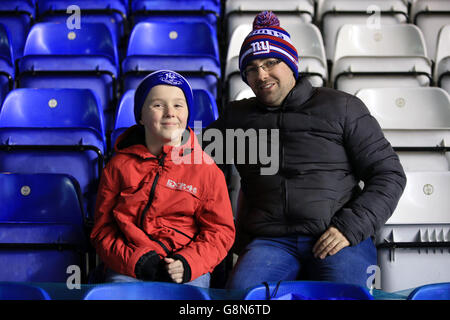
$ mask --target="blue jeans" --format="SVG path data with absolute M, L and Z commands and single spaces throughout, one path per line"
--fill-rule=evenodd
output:
M 377 252 L 371 237 L 355 246 L 345 247 L 337 253 L 322 260 L 313 256 L 312 249 L 317 239 L 309 236 L 285 236 L 287 237 L 263 238 L 256 238 L 246 247 L 240 256 L 227 284 L 228 289 L 245 289 L 266 282 L 283 280 L 288 281 L 300 280 L 323 281 L 354 284 L 366 287 L 366 281 L 371 274 L 367 274 L 367 268 L 371 265 L 377 265 Z
M 111 282 L 115 283 L 124 282 L 142 282 L 142 280 L 136 279 L 136 278 L 121 274 L 114 271 L 108 268 L 105 273 L 105 282 Z M 207 273 L 189 282 L 185 283 L 186 284 L 202 288 L 209 288 L 210 284 L 210 273 Z

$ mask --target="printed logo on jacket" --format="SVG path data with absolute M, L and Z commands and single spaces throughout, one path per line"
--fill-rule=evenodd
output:
M 197 187 L 192 186 L 194 185 L 189 185 L 185 183 L 181 182 L 177 182 L 173 180 L 169 179 L 168 178 L 166 185 L 168 187 L 172 189 L 180 190 L 189 192 L 195 195 L 197 194 Z

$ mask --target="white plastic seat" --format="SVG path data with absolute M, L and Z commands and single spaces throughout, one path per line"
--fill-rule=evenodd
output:
M 394 147 L 432 147 L 445 145 L 450 146 L 450 97 L 443 89 L 435 87 L 425 87 L 423 88 L 370 88 L 362 89 L 355 95 L 364 102 L 374 118 L 378 121 L 386 137 Z
M 449 25 L 444 26 L 440 31 L 438 38 L 438 42 L 436 54 L 434 75 L 434 79 L 435 85 L 439 86 L 445 90 L 450 94 L 450 18 L 449 20 Z
M 431 283 L 444 282 L 450 282 L 450 250 L 450 172 L 407 172 L 407 185 L 394 213 L 386 223 L 377 233 L 376 241 L 378 250 L 378 263 L 381 273 L 381 289 L 386 292 L 391 292 L 403 290 Z
M 309 23 L 299 24 L 286 24 L 281 20 L 281 24 L 285 30 L 289 31 L 294 47 L 297 49 L 299 57 L 299 73 L 307 77 L 314 86 L 325 86 L 328 78 L 327 65 L 322 37 L 320 31 L 315 25 Z M 229 43 L 227 54 L 225 72 L 225 78 L 228 83 L 229 94 L 228 97 L 232 100 L 245 84 L 242 80 L 240 76 L 238 61 L 240 48 L 247 35 L 251 32 L 252 28 L 251 24 L 244 24 L 237 27 L 234 32 Z
M 317 0 L 317 7 L 316 22 L 320 25 L 323 32 L 327 59 L 331 61 L 334 56 L 336 36 L 341 26 L 345 24 L 370 24 L 374 29 L 380 24 L 386 25 L 403 23 L 407 23 L 408 17 L 408 6 L 404 1 L 400 0 Z
M 274 12 L 282 22 L 282 26 L 287 23 L 310 23 L 313 21 L 314 13 L 314 0 L 279 0 L 275 1 L 271 0 L 226 0 L 225 16 L 227 27 L 227 41 L 228 43 L 235 28 L 242 24 L 252 24 L 255 17 L 258 13 L 265 10 Z
M 373 29 L 366 25 L 344 25 L 340 30 L 337 37 L 335 55 L 333 63 L 331 79 L 335 88 L 354 94 L 360 89 L 374 87 L 418 87 L 429 86 L 432 78 L 431 62 L 427 57 L 426 49 L 422 33 L 418 27 L 410 24 L 400 24 L 396 25 L 381 25 L 379 29 Z
M 450 1 L 436 0 L 417 0 L 412 2 L 411 7 L 411 21 L 420 28 L 424 35 L 426 42 L 429 59 L 434 60 L 436 53 L 436 46 L 439 32 L 442 27 L 450 23 Z

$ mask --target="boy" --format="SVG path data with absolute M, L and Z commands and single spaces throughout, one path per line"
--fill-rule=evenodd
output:
M 224 258 L 234 242 L 235 230 L 230 201 L 224 176 L 215 164 L 202 150 L 193 131 L 187 127 L 189 114 L 193 109 L 193 97 L 191 88 L 186 79 L 176 72 L 161 70 L 148 75 L 136 89 L 134 111 L 137 125 L 131 127 L 119 137 L 115 145 L 115 155 L 105 167 L 100 183 L 95 214 L 95 224 L 90 238 L 98 254 L 107 267 L 106 281 L 169 281 L 209 287 L 209 274 Z M 202 153 L 203 162 L 193 161 L 195 153 Z M 183 141 L 183 132 L 188 133 L 188 141 Z

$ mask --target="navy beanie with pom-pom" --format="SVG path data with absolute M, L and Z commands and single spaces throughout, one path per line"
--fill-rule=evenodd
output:
M 289 33 L 281 27 L 279 20 L 275 14 L 270 11 L 265 11 L 258 14 L 253 21 L 253 29 L 248 35 L 244 41 L 241 48 L 239 58 L 239 67 L 243 81 L 247 83 L 247 80 L 244 74 L 245 67 L 254 59 L 278 58 L 285 62 L 293 71 L 296 80 L 298 76 L 298 54 L 296 49 L 292 44 Z

